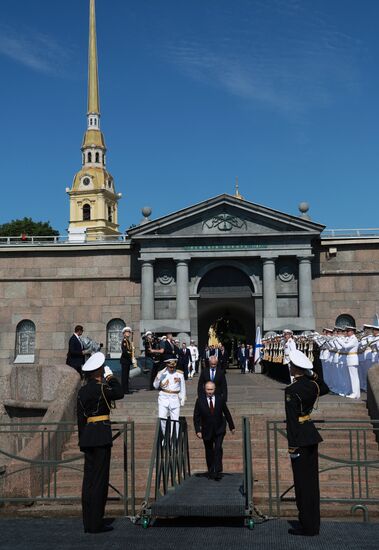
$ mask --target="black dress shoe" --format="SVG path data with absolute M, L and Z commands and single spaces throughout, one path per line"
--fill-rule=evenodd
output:
M 95 530 L 85 529 L 85 532 L 93 534 L 98 533 L 108 532 L 113 530 L 113 527 L 109 525 L 104 525 L 100 528 Z
M 302 529 L 297 529 L 291 528 L 287 530 L 290 535 L 299 536 L 316 536 L 320 533 L 309 533 L 305 531 Z
M 215 480 L 216 481 L 220 481 L 222 479 L 222 475 L 221 473 L 217 473 L 214 478 Z

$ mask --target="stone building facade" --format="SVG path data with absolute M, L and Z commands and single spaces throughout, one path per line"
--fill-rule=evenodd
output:
M 359 325 L 370 322 L 379 308 L 379 239 L 374 236 L 341 238 L 323 237 L 323 226 L 302 218 L 275 211 L 229 195 L 222 195 L 157 220 L 148 220 L 130 231 L 126 237 L 75 244 L 68 241 L 59 243 L 10 241 L 0 245 L 0 376 L 8 376 L 15 364 L 64 364 L 68 340 L 76 323 L 84 325 L 86 334 L 103 343 L 106 353 L 112 356 L 112 322 L 119 329 L 125 324 L 131 324 L 134 331 L 134 341 L 138 350 L 141 332 L 149 329 L 160 333 L 171 331 L 183 339 L 195 338 L 202 347 L 206 342 L 209 328 L 219 316 L 229 316 L 238 320 L 248 340 L 252 340 L 257 324 L 265 331 L 291 328 L 298 331 L 316 329 L 335 324 L 341 315 Z

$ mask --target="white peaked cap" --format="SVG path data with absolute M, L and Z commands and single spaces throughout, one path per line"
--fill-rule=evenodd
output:
M 84 372 L 90 372 L 94 371 L 98 369 L 104 364 L 105 360 L 105 355 L 101 352 L 96 352 L 86 361 L 82 368 L 83 373 Z
M 365 324 L 364 327 L 370 328 L 374 329 L 379 330 L 379 318 L 378 314 L 375 314 L 372 325 Z
M 127 331 L 132 332 L 132 331 L 131 327 L 127 326 L 122 329 L 122 333 L 126 332 Z
M 298 349 L 290 351 L 289 356 L 290 362 L 295 366 L 299 368 L 307 370 L 311 370 L 313 369 L 313 365 L 309 358 L 302 352 Z

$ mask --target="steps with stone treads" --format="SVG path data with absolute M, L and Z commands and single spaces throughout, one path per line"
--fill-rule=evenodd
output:
M 250 417 L 253 460 L 254 490 L 254 502 L 263 512 L 268 513 L 267 420 L 284 420 L 283 386 L 261 375 L 242 376 L 235 373 L 228 373 L 229 394 L 228 405 L 237 427 L 235 435 L 227 433 L 224 442 L 224 472 L 243 472 L 241 416 Z M 157 414 L 157 393 L 141 390 L 117 403 L 117 408 L 113 411 L 112 420 L 131 420 L 135 421 L 136 500 L 137 504 L 144 500 Z M 369 420 L 365 403 L 329 395 L 321 398 L 318 409 L 313 415 L 314 420 L 330 420 L 345 419 L 365 422 Z M 204 472 L 206 468 L 202 441 L 197 438 L 192 426 L 192 416 L 197 384 L 195 380 L 187 384 L 188 400 L 181 412 L 187 419 L 189 427 L 189 440 L 191 473 Z M 347 495 L 350 488 L 348 473 L 345 469 L 320 474 L 321 495 L 343 497 Z M 320 453 L 332 456 L 346 455 L 348 444 L 346 434 L 338 432 L 331 434 L 327 430 L 322 432 L 324 441 L 320 446 Z M 82 473 L 60 468 L 56 476 L 60 495 L 80 495 Z M 285 437 L 278 436 L 278 447 L 280 470 L 280 493 L 292 484 L 292 476 Z M 111 474 L 110 484 L 123 489 L 123 451 L 121 441 L 115 443 L 112 451 Z M 349 513 L 350 504 L 326 504 L 322 503 L 322 515 L 338 516 Z M 379 459 L 378 446 L 371 430 L 367 434 L 367 448 L 368 458 Z M 67 459 L 80 454 L 77 445 L 77 436 L 73 435 L 67 443 L 62 458 Z M 281 515 L 296 516 L 294 502 L 281 503 Z M 379 479 L 376 484 L 370 483 L 372 494 L 379 498 Z M 110 503 L 109 507 L 115 512 L 122 507 Z M 109 497 L 116 496 L 115 492 L 110 488 Z M 325 464 L 320 458 L 320 468 Z

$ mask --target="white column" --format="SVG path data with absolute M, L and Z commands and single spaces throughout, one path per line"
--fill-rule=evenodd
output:
M 277 318 L 277 304 L 276 285 L 276 281 L 275 258 L 263 258 L 263 314 L 265 318 Z
M 176 297 L 176 305 L 177 319 L 189 319 L 189 275 L 188 260 L 177 260 L 176 267 L 176 286 L 177 290 Z
M 299 317 L 313 317 L 312 285 L 311 262 L 311 257 L 300 257 L 299 260 Z
M 142 319 L 154 319 L 154 270 L 153 261 L 143 261 L 141 271 L 141 299 Z

